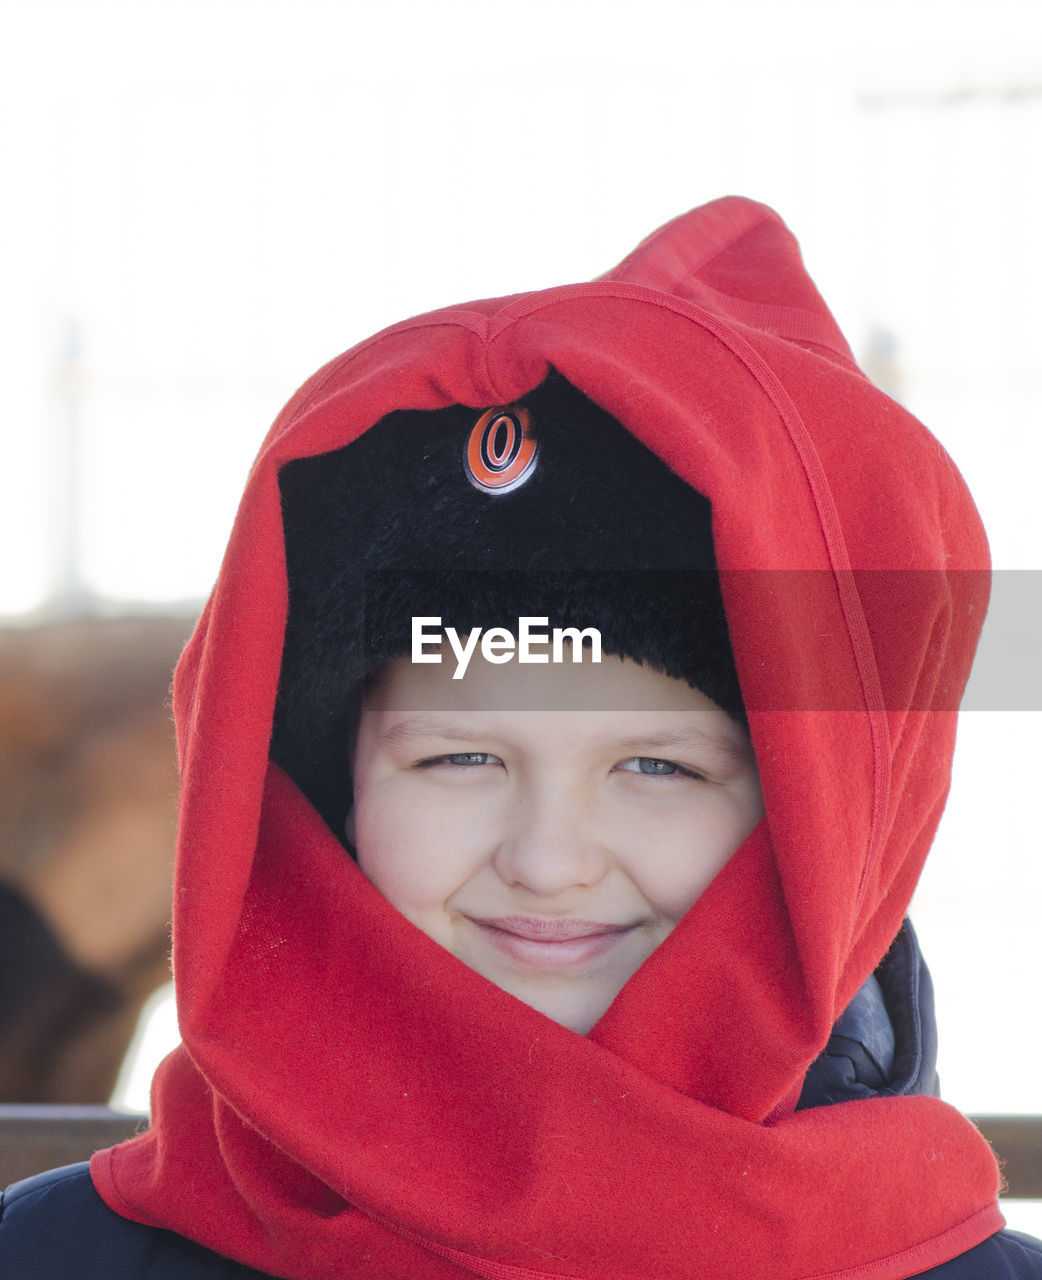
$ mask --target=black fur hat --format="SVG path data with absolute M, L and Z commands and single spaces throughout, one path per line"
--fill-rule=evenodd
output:
M 338 834 L 351 801 L 349 759 L 364 680 L 390 658 L 410 653 L 412 616 L 431 615 L 465 635 L 474 627 L 513 626 L 521 616 L 548 617 L 550 626 L 597 627 L 604 653 L 633 659 L 697 687 L 737 720 L 745 721 L 715 566 L 709 503 L 620 425 L 556 373 L 517 405 L 483 412 L 466 406 L 391 413 L 350 445 L 332 453 L 289 462 L 280 473 L 289 584 L 289 611 L 271 752 Z

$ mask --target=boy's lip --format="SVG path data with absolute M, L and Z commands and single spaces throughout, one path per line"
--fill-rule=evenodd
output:
M 514 915 L 501 917 L 471 917 L 476 924 L 529 940 L 548 943 L 563 942 L 601 935 L 627 932 L 636 925 L 593 921 L 568 917 L 542 917 Z
M 564 970 L 588 965 L 612 952 L 638 925 L 593 921 L 566 917 L 550 918 L 522 916 L 501 917 L 471 918 L 483 936 L 498 953 L 524 968 L 546 970 Z

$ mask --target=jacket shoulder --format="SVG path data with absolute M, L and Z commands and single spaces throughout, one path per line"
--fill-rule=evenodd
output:
M 998 1233 L 962 1255 L 922 1274 L 922 1280 L 1042 1280 L 1042 1242 L 1019 1232 L 1006 1230 Z
M 0 1274 L 11 1280 L 66 1280 L 71 1275 L 80 1280 L 264 1280 L 262 1273 L 224 1258 L 173 1233 L 126 1220 L 108 1208 L 94 1188 L 86 1162 L 55 1169 L 12 1185 L 0 1197 Z

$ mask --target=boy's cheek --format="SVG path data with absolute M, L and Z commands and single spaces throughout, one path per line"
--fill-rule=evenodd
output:
M 358 797 L 349 822 L 360 869 L 381 893 L 411 919 L 410 908 L 439 907 L 473 873 L 480 859 L 480 835 L 455 805 L 418 805 L 410 803 L 412 797 L 396 788 L 376 788 L 377 794 L 363 793 Z
M 663 917 L 675 924 L 681 920 L 746 841 L 759 822 L 762 811 L 753 799 L 742 805 L 721 798 L 721 802 L 707 811 L 703 808 L 696 813 L 657 823 L 647 821 L 637 832 L 628 832 L 620 826 L 615 827 L 621 846 L 632 833 L 631 851 L 644 851 L 626 859 L 627 869 L 645 897 Z

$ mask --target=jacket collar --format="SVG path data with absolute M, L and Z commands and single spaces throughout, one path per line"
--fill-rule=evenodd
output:
M 906 919 L 892 946 L 836 1022 L 825 1049 L 808 1070 L 796 1109 L 800 1110 L 869 1097 L 924 1095 L 939 1096 L 936 1066 L 937 1039 L 932 981 L 911 923 Z

